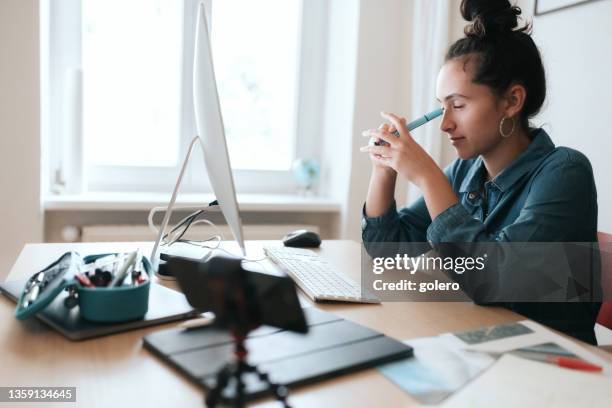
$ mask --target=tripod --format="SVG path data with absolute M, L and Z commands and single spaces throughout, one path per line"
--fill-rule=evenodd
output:
M 268 374 L 262 372 L 255 366 L 248 364 L 246 360 L 248 353 L 244 343 L 247 336 L 233 331 L 232 334 L 235 346 L 234 353 L 236 360 L 227 364 L 218 371 L 216 375 L 216 382 L 215 386 L 208 394 L 205 400 L 206 406 L 212 408 L 218 404 L 224 391 L 232 379 L 235 381 L 235 395 L 233 399 L 233 403 L 235 407 L 243 407 L 245 404 L 245 385 L 243 379 L 243 374 L 251 373 L 255 373 L 261 381 L 267 383 L 267 389 L 271 391 L 277 400 L 282 403 L 284 408 L 291 408 L 287 401 L 288 393 L 288 389 L 283 385 L 274 383 L 269 379 Z

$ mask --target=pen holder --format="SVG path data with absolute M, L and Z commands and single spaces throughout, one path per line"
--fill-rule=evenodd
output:
M 115 254 L 102 254 L 92 255 L 81 258 L 77 253 L 68 252 L 46 268 L 34 274 L 26 283 L 16 307 L 15 316 L 21 320 L 25 319 L 44 309 L 56 299 L 66 289 L 70 294 L 62 300 L 67 309 L 78 305 L 80 316 L 88 321 L 107 323 L 114 323 L 142 319 L 147 312 L 152 272 L 152 267 L 147 257 L 142 257 L 142 266 L 148 278 L 142 283 L 135 285 L 88 287 L 82 286 L 75 277 L 84 267 L 100 258 Z
M 77 285 L 77 294 L 79 310 L 82 317 L 88 320 L 98 322 L 119 322 L 140 319 L 144 317 L 148 309 L 148 304 L 150 285 L 150 280 L 152 267 L 148 260 L 144 256 L 142 260 L 145 271 L 149 277 L 147 281 L 139 285 L 133 286 L 101 287 L 89 288 Z M 102 254 L 98 255 L 87 256 L 83 259 L 85 264 L 93 262 L 97 259 L 109 255 L 117 255 L 115 254 Z

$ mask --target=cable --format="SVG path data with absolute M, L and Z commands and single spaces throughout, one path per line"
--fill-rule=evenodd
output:
M 188 243 L 210 249 L 217 249 L 220 245 L 221 241 L 223 241 L 223 236 L 220 231 L 214 223 L 209 220 L 205 219 L 200 219 L 195 221 L 191 221 L 188 225 L 178 238 L 169 242 L 168 245 L 170 245 L 175 242 L 183 242 Z M 214 228 L 216 234 L 209 237 L 203 240 L 183 240 L 182 237 L 186 233 L 187 227 L 203 223 L 209 225 Z M 213 240 L 214 239 L 218 240 L 215 247 L 210 247 L 203 245 L 199 245 L 199 243 L 206 242 Z
M 196 209 L 196 211 L 183 218 L 167 233 L 162 236 L 160 244 L 168 244 L 168 240 L 171 244 L 180 241 L 186 232 L 198 217 L 206 213 L 208 209 L 218 207 L 216 200 L 208 205 L 205 209 L 200 207 L 186 206 L 175 207 L 178 209 Z M 153 218 L 156 213 L 160 211 L 167 211 L 166 207 L 155 207 L 150 210 L 148 217 L 148 226 L 156 235 L 160 234 L 160 230 L 154 224 Z M 171 235 L 176 232 L 183 228 L 175 237 Z M 171 237 L 169 241 L 167 237 Z
M 191 225 L 195 225 L 199 221 L 206 221 L 215 228 L 216 228 L 210 221 L 206 220 L 196 220 L 200 216 L 206 212 L 203 210 L 199 210 L 184 218 L 174 227 L 166 234 L 161 238 L 165 241 L 167 240 L 167 244 L 170 245 L 175 242 L 181 241 L 183 236 L 184 236 Z M 169 236 L 182 228 L 177 234 L 176 236 L 169 239 L 167 239 Z
M 153 218 L 156 213 L 160 211 L 166 211 L 169 209 L 166 207 L 153 207 L 150 211 L 148 217 L 148 225 L 151 230 L 157 235 L 159 233 L 159 229 L 154 224 Z M 201 206 L 175 206 L 172 210 L 203 210 Z M 189 217 L 185 217 L 184 219 Z
M 177 223 L 177 225 L 171 229 L 168 233 L 164 235 L 164 239 L 170 235 L 178 230 L 184 226 L 184 227 L 177 237 L 172 240 L 177 240 L 181 239 L 193 222 L 200 215 L 204 213 L 204 210 L 199 210 L 186 217 Z
M 269 258 L 266 256 L 256 259 L 249 259 L 241 255 L 236 255 L 225 249 L 220 247 L 220 245 L 224 238 L 217 226 L 211 221 L 204 218 L 198 219 L 199 216 L 207 213 L 206 209 L 200 207 L 186 206 L 177 206 L 173 209 L 183 210 L 188 209 L 192 210 L 196 208 L 196 211 L 183 218 L 167 233 L 163 235 L 161 245 L 168 247 L 178 242 L 196 246 L 209 250 L 208 254 L 201 259 L 204 261 L 208 260 L 216 250 L 240 259 L 246 263 L 258 263 L 267 271 L 266 265 L 261 263 Z M 202 223 L 209 225 L 214 228 L 216 234 L 209 237 L 203 240 L 195 240 L 183 239 L 189 228 Z M 159 231 L 155 226 L 153 219 L 155 213 L 162 211 L 166 211 L 168 207 L 155 207 L 150 210 L 148 218 L 148 227 L 157 235 Z M 212 240 L 216 240 L 215 246 L 208 246 L 203 244 Z M 209 204 L 209 208 L 214 204 L 218 204 L 215 202 Z M 179 230 L 176 236 L 171 235 Z

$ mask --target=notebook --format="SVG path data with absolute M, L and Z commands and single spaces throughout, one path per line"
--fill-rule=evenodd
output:
M 43 310 L 35 316 L 70 340 L 81 340 L 118 333 L 126 331 L 194 317 L 196 313 L 186 300 L 184 294 L 152 282 L 149 296 L 149 305 L 147 313 L 143 319 L 119 323 L 97 323 L 85 320 L 79 316 L 78 308 L 69 309 L 64 306 L 64 300 L 67 295 L 66 291 L 62 293 Z M 25 284 L 25 280 L 0 282 L 0 292 L 16 303 Z

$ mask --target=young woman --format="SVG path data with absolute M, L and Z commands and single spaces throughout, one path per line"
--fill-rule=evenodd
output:
M 441 127 L 460 157 L 443 171 L 405 129 L 405 119 L 389 113 L 382 116 L 390 122 L 363 134 L 372 138 L 362 151 L 369 153 L 373 166 L 362 222 L 364 244 L 369 251 L 376 242 L 428 242 L 433 244 L 447 242 L 597 242 L 597 199 L 591 164 L 580 152 L 564 147 L 556 147 L 543 129 L 529 127 L 529 120 L 540 111 L 546 95 L 545 73 L 539 52 L 529 33 L 529 25 L 517 29 L 521 10 L 505 0 L 462 0 L 461 13 L 470 24 L 465 28 L 465 36 L 451 46 L 438 76 L 436 94 L 444 110 Z M 509 303 L 503 305 L 517 312 L 591 343 L 595 343 L 593 328 L 600 303 Z M 393 196 L 398 176 L 418 186 L 424 196 L 414 204 L 397 212 Z M 377 146 L 372 142 L 379 139 L 386 141 L 389 146 Z M 397 128 L 400 136 L 391 135 Z

